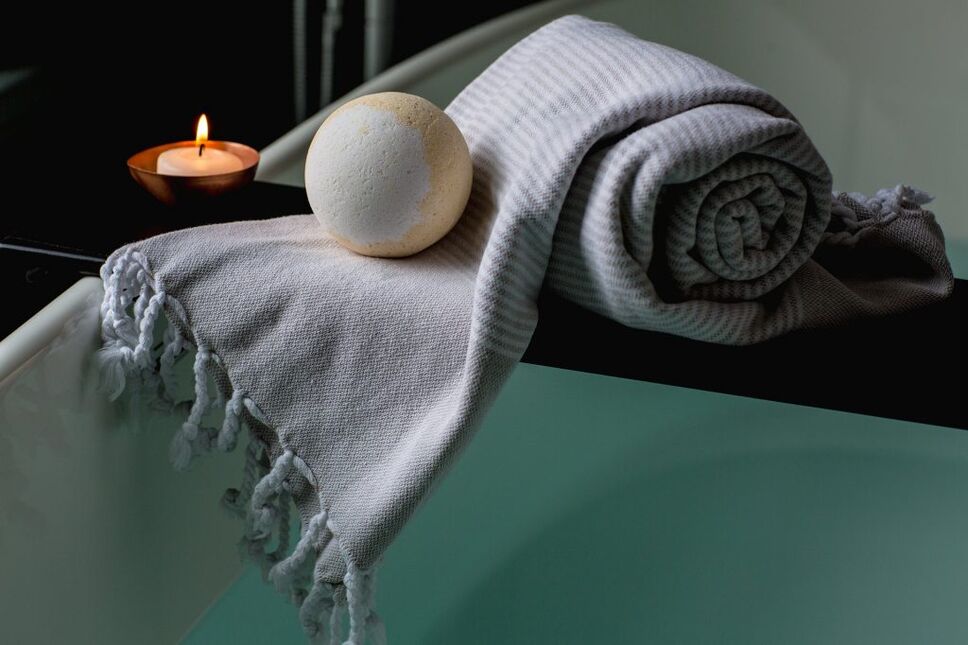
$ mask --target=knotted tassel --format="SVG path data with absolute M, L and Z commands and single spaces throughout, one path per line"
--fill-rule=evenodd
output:
M 148 281 L 146 272 L 140 268 L 135 271 L 135 282 L 141 286 L 139 297 L 134 304 L 134 319 L 136 324 L 140 321 L 148 304 L 149 299 L 151 295 L 151 286 Z
M 225 406 L 225 414 L 223 424 L 218 436 L 217 445 L 219 450 L 223 452 L 233 451 L 237 443 L 237 438 L 241 428 L 241 416 L 244 406 L 243 401 L 246 395 L 241 390 L 235 389 Z
M 284 559 L 286 553 L 288 552 L 290 544 L 290 516 L 291 496 L 287 489 L 280 494 L 278 503 L 277 540 L 276 548 L 268 556 L 264 576 L 268 577 L 272 566 Z
M 344 578 L 347 600 L 347 608 L 349 616 L 349 635 L 343 645 L 363 645 L 370 626 L 375 623 L 371 619 L 373 599 L 373 575 L 371 571 L 364 571 L 351 562 L 347 560 L 347 572 Z
M 222 498 L 222 505 L 233 514 L 240 517 L 245 516 L 245 510 L 251 498 L 259 470 L 259 458 L 264 449 L 264 445 L 250 434 L 250 439 L 247 445 L 243 473 L 243 479 L 238 489 L 231 488 L 226 490 Z
M 321 543 L 326 527 L 328 515 L 325 510 L 311 518 L 306 527 L 292 554 L 272 567 L 269 573 L 269 578 L 280 593 L 292 593 L 298 578 L 306 569 L 311 561 L 311 557 L 316 555 L 318 549 L 323 548 Z
M 329 642 L 333 645 L 337 645 L 340 643 L 343 624 L 343 616 L 345 604 L 345 589 L 342 601 L 338 596 L 338 588 L 333 593 L 333 606 L 329 616 Z
M 170 459 L 174 467 L 178 470 L 186 469 L 192 460 L 192 443 L 198 439 L 200 426 L 202 418 L 209 405 L 208 380 L 207 366 L 210 359 L 210 353 L 206 346 L 199 344 L 196 353 L 194 365 L 195 387 L 195 399 L 192 405 L 188 418 L 173 438 L 170 448 Z
M 139 367 L 145 370 L 153 370 L 152 359 L 152 348 L 154 340 L 154 328 L 158 317 L 163 309 L 166 296 L 164 291 L 156 290 L 148 301 L 138 321 L 139 327 L 139 339 L 133 353 L 133 362 Z
M 174 368 L 176 360 L 184 349 L 184 338 L 174 324 L 169 324 L 165 331 L 163 342 L 163 350 L 159 362 L 159 375 L 161 379 L 163 396 L 172 406 L 176 401 L 177 385 Z
M 334 585 L 321 580 L 316 572 L 314 576 L 314 582 L 312 587 L 299 608 L 299 619 L 305 633 L 314 642 L 330 642 L 336 644 L 336 640 L 329 629 L 333 616 L 337 616 L 338 612 L 334 599 Z M 331 638 L 326 639 L 328 630 Z
M 259 539 L 269 537 L 279 514 L 278 499 L 283 489 L 283 484 L 293 467 L 293 452 L 286 449 L 277 459 L 268 473 L 256 486 L 253 492 L 250 506 L 252 538 Z
M 128 376 L 141 371 L 142 380 L 148 382 L 153 371 L 152 351 L 154 327 L 165 302 L 165 294 L 158 283 L 150 281 L 144 256 L 129 248 L 103 266 L 101 272 L 105 293 L 100 306 L 102 346 L 96 357 L 101 368 L 102 383 L 112 401 L 117 399 L 125 389 Z M 133 303 L 133 316 L 128 314 L 128 307 Z
M 133 318 L 127 314 L 127 306 L 131 300 L 130 292 L 135 285 L 128 281 L 128 269 L 132 260 L 133 250 L 129 248 L 102 267 L 101 275 L 105 291 L 105 295 L 101 305 L 101 331 L 103 340 L 107 343 L 123 345 L 130 348 L 137 342 Z
M 97 352 L 97 360 L 100 367 L 99 371 L 101 386 L 106 393 L 110 401 L 116 401 L 126 389 L 127 379 L 123 362 L 116 357 L 116 348 L 105 345 Z
M 869 226 L 885 225 L 893 221 L 905 211 L 920 211 L 922 206 L 932 201 L 933 197 L 926 192 L 911 186 L 899 185 L 892 188 L 879 189 L 874 195 L 869 197 L 861 193 L 853 192 L 834 193 L 831 208 L 831 223 L 823 238 L 824 243 L 839 246 L 851 246 L 855 244 L 861 232 Z

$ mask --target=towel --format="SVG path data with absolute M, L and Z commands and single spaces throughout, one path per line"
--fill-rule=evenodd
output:
M 539 316 L 536 302 L 543 287 L 625 325 L 719 343 L 750 344 L 796 329 L 836 325 L 857 317 L 903 311 L 945 298 L 954 286 L 942 234 L 922 192 L 904 185 L 869 196 L 832 192 L 829 169 L 795 117 L 770 94 L 699 58 L 633 36 L 616 26 L 572 16 L 553 21 L 515 45 L 478 77 L 446 109 L 467 138 L 475 168 L 473 192 L 461 222 L 441 242 L 408 259 L 359 257 L 328 238 L 311 215 L 190 228 L 118 248 L 103 267 L 102 364 L 115 396 L 127 386 L 187 415 L 171 443 L 171 459 L 182 469 L 201 452 L 232 450 L 248 428 L 245 474 L 222 501 L 244 519 L 243 550 L 263 567 L 266 577 L 296 603 L 307 634 L 321 642 L 341 637 L 358 644 L 382 629 L 372 605 L 374 571 L 381 555 L 466 444 L 528 344 Z M 193 354 L 194 397 L 178 401 L 175 365 Z M 294 547 L 289 542 L 289 507 L 298 508 L 302 529 Z M 169 322 L 156 348 L 162 318 Z

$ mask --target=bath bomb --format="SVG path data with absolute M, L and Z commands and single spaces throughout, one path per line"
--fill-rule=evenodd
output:
M 348 102 L 330 115 L 319 128 L 310 146 L 305 165 L 305 184 L 310 205 L 318 220 L 334 239 L 347 248 L 364 255 L 384 257 L 400 257 L 414 254 L 435 243 L 451 229 L 462 214 L 470 193 L 473 170 L 467 145 L 459 129 L 447 114 L 425 99 L 404 93 L 387 92 L 364 96 Z

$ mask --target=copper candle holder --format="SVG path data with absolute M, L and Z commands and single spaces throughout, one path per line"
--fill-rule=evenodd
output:
M 256 150 L 243 144 L 223 141 L 205 141 L 205 147 L 222 150 L 235 155 L 241 160 L 243 166 L 240 170 L 224 173 L 200 176 L 181 176 L 161 174 L 156 172 L 158 156 L 167 150 L 185 147 L 197 147 L 196 141 L 182 141 L 154 147 L 144 150 L 130 157 L 127 162 L 130 173 L 134 180 L 161 202 L 171 205 L 181 202 L 196 201 L 235 191 L 251 183 L 254 178 L 260 157 Z

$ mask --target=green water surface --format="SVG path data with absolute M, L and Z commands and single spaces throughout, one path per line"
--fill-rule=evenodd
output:
M 378 606 L 393 644 L 594 643 L 727 643 L 739 645 L 817 643 L 968 643 L 968 540 L 968 512 L 961 512 L 968 487 L 968 434 L 961 431 L 521 364 L 456 468 L 390 548 L 380 573 Z M 193 644 L 304 643 L 294 609 L 250 569 L 203 618 L 185 642 Z

